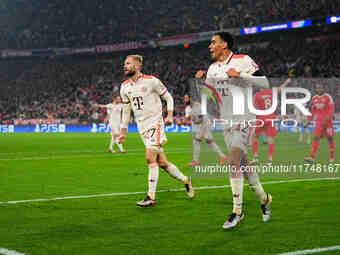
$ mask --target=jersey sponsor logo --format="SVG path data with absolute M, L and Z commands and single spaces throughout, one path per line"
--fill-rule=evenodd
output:
M 143 98 L 142 96 L 136 96 L 138 97 L 133 97 L 133 102 L 135 107 L 137 107 L 137 110 L 142 110 L 142 106 L 144 105 Z

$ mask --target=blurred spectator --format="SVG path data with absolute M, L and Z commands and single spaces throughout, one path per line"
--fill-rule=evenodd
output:
M 0 48 L 19 48 L 23 49 L 32 48 L 65 47 L 83 47 L 104 44 L 110 44 L 120 42 L 153 39 L 163 36 L 223 29 L 234 27 L 249 26 L 315 16 L 321 16 L 338 14 L 340 10 L 339 1 L 319 0 L 302 0 L 298 1 L 290 0 L 212 0 L 206 1 L 188 0 L 184 1 L 178 0 L 165 1 L 147 0 L 103 0 L 99 1 L 83 0 L 63 0 L 53 1 L 31 0 L 1 0 L 0 5 Z
M 96 112 L 91 105 L 95 103 L 105 104 L 112 101 L 113 95 L 119 94 L 119 86 L 124 79 L 122 69 L 122 64 L 126 53 L 117 53 L 109 59 L 97 56 L 81 57 L 72 56 L 67 57 L 6 60 L 0 61 L 0 121 L 5 122 L 17 119 L 53 119 L 101 122 L 105 116 L 105 111 Z M 250 54 L 268 77 L 282 77 L 290 73 L 297 77 L 323 77 L 327 78 L 340 77 L 340 70 L 339 45 L 336 38 L 319 41 L 312 41 L 305 39 L 294 39 L 290 38 L 282 41 L 260 43 L 240 46 L 240 52 Z M 146 49 L 137 52 L 146 57 L 143 72 L 157 76 L 164 82 L 174 97 L 177 116 L 180 120 L 183 110 L 183 95 L 188 92 L 188 79 L 194 76 L 195 71 L 208 68 L 210 61 L 209 52 L 206 45 L 192 45 L 187 49 L 182 48 Z M 336 103 L 336 109 L 339 110 L 339 103 L 340 84 L 332 84 L 327 91 L 334 96 Z M 286 40 L 290 40 L 288 46 Z M 315 86 L 300 84 L 304 86 Z

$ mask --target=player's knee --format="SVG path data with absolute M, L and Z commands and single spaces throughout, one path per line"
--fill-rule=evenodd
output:
M 202 140 L 198 138 L 195 137 L 194 140 L 195 142 L 200 143 Z
M 165 160 L 159 160 L 158 163 L 159 167 L 165 170 L 167 170 L 168 166 L 169 166 L 169 162 Z
M 156 163 L 156 159 L 155 161 L 154 157 L 148 156 L 146 156 L 146 161 L 148 165 L 151 164 Z

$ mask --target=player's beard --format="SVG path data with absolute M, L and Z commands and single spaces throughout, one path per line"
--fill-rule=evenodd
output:
M 216 60 L 221 56 L 221 53 L 217 52 L 219 51 L 215 49 L 216 50 L 211 51 L 210 53 L 211 59 Z
M 130 78 L 134 76 L 136 72 L 137 71 L 130 71 L 127 73 L 125 73 L 125 76 L 128 78 Z

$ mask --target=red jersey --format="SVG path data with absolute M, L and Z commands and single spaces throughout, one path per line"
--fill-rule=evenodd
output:
M 269 109 L 272 105 L 273 99 L 273 93 L 272 89 L 263 89 L 256 93 L 254 97 L 254 105 L 257 110 L 265 110 Z M 262 116 L 260 115 L 256 117 L 270 119 L 275 119 L 276 115 L 275 113 L 271 113 L 273 114 L 265 115 Z
M 312 116 L 309 116 L 310 120 L 314 120 L 318 122 L 324 122 L 325 117 L 327 116 L 329 117 L 329 121 L 332 121 L 334 113 L 334 102 L 332 98 L 329 94 L 325 93 L 323 95 L 319 96 L 320 95 L 315 95 L 312 99 Z

